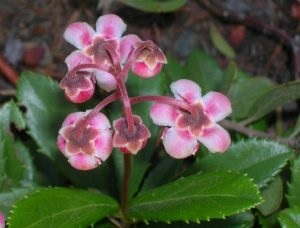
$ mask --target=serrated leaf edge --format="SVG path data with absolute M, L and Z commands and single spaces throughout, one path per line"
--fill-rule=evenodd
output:
M 253 178 L 249 177 L 247 173 L 234 172 L 234 171 L 229 170 L 224 172 L 231 173 L 236 173 L 240 174 L 245 177 L 247 177 L 250 182 L 252 183 L 255 188 L 256 192 L 256 194 L 259 198 L 259 201 L 251 206 L 247 207 L 244 208 L 235 212 L 236 213 L 226 215 L 224 214 L 220 216 L 221 219 L 225 219 L 228 215 L 229 216 L 243 212 L 244 212 L 252 208 L 256 208 L 255 207 L 263 202 L 263 199 L 261 195 L 258 187 Z M 207 217 L 206 219 L 198 219 L 200 218 L 192 219 L 187 219 L 177 220 L 175 221 L 191 222 L 199 224 L 202 223 L 199 221 L 203 220 L 206 221 L 210 221 L 210 219 L 214 219 L 218 218 Z M 149 224 L 149 221 L 158 222 L 158 220 L 142 220 L 143 222 L 147 221 L 148 222 L 144 224 Z M 132 216 L 132 220 L 135 221 L 139 221 L 137 218 L 133 217 Z M 170 222 L 172 221 L 161 221 L 159 222 L 164 222 L 168 224 L 172 223 Z M 178 179 L 185 179 L 185 177 L 182 177 Z

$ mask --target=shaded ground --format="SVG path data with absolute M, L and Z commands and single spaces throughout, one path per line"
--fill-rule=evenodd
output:
M 296 47 L 300 47 L 300 3 L 292 0 L 268 0 L 264 1 L 254 0 L 228 0 L 226 1 L 190 1 L 182 8 L 174 13 L 162 14 L 151 14 L 138 11 L 127 7 L 120 3 L 114 2 L 105 6 L 104 12 L 116 13 L 122 17 L 128 25 L 127 33 L 136 33 L 143 39 L 152 39 L 168 53 L 172 54 L 183 61 L 194 48 L 198 47 L 217 57 L 222 66 L 226 66 L 226 60 L 214 47 L 209 36 L 208 27 L 213 22 L 234 48 L 237 54 L 236 65 L 254 75 L 265 75 L 277 82 L 287 82 L 300 76 L 297 68 L 300 68 L 299 58 L 300 54 L 295 53 Z M 66 70 L 64 59 L 73 48 L 62 39 L 63 31 L 68 24 L 75 21 L 85 21 L 94 25 L 97 18 L 104 11 L 97 9 L 98 1 L 44 0 L 2 0 L 0 4 L 0 44 L 1 56 L 10 63 L 10 67 L 18 72 L 29 69 L 46 74 L 58 79 L 64 76 Z M 7 79 L 7 73 L 0 64 L 0 87 L 1 101 L 8 99 L 14 91 L 14 83 Z M 112 2 L 102 0 L 102 4 Z

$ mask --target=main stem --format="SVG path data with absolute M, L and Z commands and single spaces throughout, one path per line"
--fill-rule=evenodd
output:
M 121 210 L 124 220 L 125 223 L 128 223 L 128 193 L 130 180 L 131 172 L 131 154 L 129 153 L 125 153 L 123 158 L 124 160 L 124 168 L 123 183 L 122 190 L 120 194 L 121 202 Z

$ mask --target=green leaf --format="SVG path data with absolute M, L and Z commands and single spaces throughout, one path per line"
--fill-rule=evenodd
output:
M 234 50 L 224 38 L 217 28 L 212 24 L 211 24 L 209 28 L 210 38 L 211 38 L 214 45 L 220 52 L 228 58 L 230 59 L 234 59 L 236 55 Z
M 166 76 L 168 80 L 167 86 L 169 86 L 170 83 L 177 80 L 181 79 L 187 75 L 186 69 L 179 61 L 175 59 L 171 56 L 167 56 L 168 63 L 163 66 L 162 70 L 163 72 Z
M 174 228 L 252 228 L 253 226 L 255 217 L 254 216 L 251 212 L 243 212 L 238 214 L 226 217 L 225 219 L 213 219 L 209 221 L 201 221 L 201 223 L 197 223 L 177 222 L 168 223 L 158 222 L 147 222 L 147 224 L 141 222 L 136 225 L 140 228 L 163 228 L 167 227 Z
M 265 186 L 275 175 L 279 173 L 281 169 L 285 166 L 291 155 L 291 150 L 287 146 L 279 144 L 275 142 L 262 140 L 251 139 L 246 141 L 241 141 L 231 146 L 228 151 L 223 154 L 209 154 L 206 158 L 197 160 L 194 168 L 199 171 L 199 170 L 206 171 L 215 171 L 217 170 L 222 171 L 229 170 L 241 172 L 247 174 L 254 179 L 255 183 L 260 187 Z
M 238 173 L 228 172 L 212 172 L 210 173 L 200 173 L 184 178 L 182 178 L 169 184 L 150 190 L 137 196 L 131 203 L 129 207 L 129 214 L 135 219 L 154 221 L 193 221 L 198 222 L 201 220 L 207 220 L 211 218 L 222 218 L 227 215 L 231 215 L 249 209 L 257 204 L 261 201 L 257 188 L 247 176 Z
M 291 135 L 288 137 L 293 137 L 297 136 L 300 132 L 300 115 L 299 115 L 293 131 Z
M 24 196 L 29 194 L 35 190 L 34 188 L 15 188 L 13 189 L 12 189 L 8 192 L 0 192 L 0 207 L 1 211 L 5 214 L 6 217 L 8 217 L 9 212 L 12 208 L 13 204 L 24 197 Z
M 175 177 L 176 173 L 181 166 L 182 164 L 182 160 L 178 159 L 174 159 L 169 156 L 167 156 L 160 160 L 160 162 L 152 169 L 150 169 L 149 174 L 145 180 L 143 185 L 142 188 L 143 191 L 162 185 L 166 183 Z
M 142 0 L 118 0 L 125 4 L 132 7 L 143 11 L 157 13 L 174 11 L 178 9 L 183 6 L 186 2 L 188 0 L 146 0 L 148 1 Z
M 259 96 L 257 98 L 255 102 L 251 107 L 249 113 L 249 118 L 246 122 L 251 122 L 256 120 L 262 117 L 270 112 L 274 110 L 278 107 L 286 103 L 297 99 L 300 98 L 300 80 L 296 81 L 295 81 L 280 85 L 270 89 Z
M 31 158 L 29 155 L 28 151 L 25 146 L 20 143 L 16 143 L 13 138 L 11 134 L 2 129 L 2 126 L 0 126 L 0 191 L 9 191 L 11 188 L 28 186 L 33 179 L 33 167 Z
M 300 208 L 289 208 L 291 209 L 286 209 L 281 212 L 280 213 L 279 218 L 278 218 L 280 222 L 282 228 L 295 228 L 300 227 Z
M 287 197 L 290 208 L 296 206 L 300 208 L 300 177 L 300 156 L 295 160 L 294 160 L 292 165 L 291 172 L 292 174 L 291 181 L 288 185 L 288 193 Z
M 282 201 L 283 193 L 283 186 L 282 181 L 280 177 L 276 177 L 270 184 L 263 189 L 262 188 L 261 194 L 263 198 L 264 202 L 258 205 L 257 206 L 258 210 L 265 216 L 269 215 L 276 211 L 280 206 Z
M 236 80 L 238 72 L 238 70 L 235 62 L 231 61 L 230 61 L 227 67 L 224 72 L 224 76 L 221 89 L 224 93 L 227 93 L 232 84 L 233 84 L 234 80 Z
M 4 104 L 0 110 L 0 126 L 2 126 L 9 131 L 10 123 L 14 123 L 16 127 L 20 130 L 24 129 L 26 125 L 25 122 L 23 115 L 20 110 L 16 104 L 13 100 L 10 101 Z
M 231 102 L 233 111 L 231 115 L 234 118 L 245 118 L 247 117 L 251 107 L 264 92 L 269 90 L 273 85 L 273 84 L 269 79 L 260 77 L 254 77 L 256 78 L 243 79 L 239 80 L 234 84 L 231 86 L 228 92 L 228 95 Z
M 224 219 L 213 219 L 210 221 L 206 221 L 202 222 L 198 225 L 196 226 L 199 228 L 252 228 L 254 224 L 255 217 L 254 216 L 251 212 L 243 212 L 238 214 L 227 217 Z
M 30 135 L 35 139 L 40 148 L 40 152 L 52 159 L 54 159 L 57 149 L 56 141 L 58 133 L 64 118 L 70 113 L 76 111 L 75 106 L 67 102 L 64 97 L 63 92 L 59 89 L 58 84 L 49 78 L 32 72 L 23 72 L 19 80 L 17 96 L 21 104 L 26 107 L 26 117 Z
M 203 93 L 203 94 L 209 91 L 214 90 L 219 90 L 222 84 L 223 77 L 223 73 L 220 67 L 215 58 L 200 50 L 194 50 L 189 57 L 186 65 L 188 74 L 186 78 L 194 81 L 199 84 L 202 89 Z
M 29 227 L 35 228 L 46 227 L 86 227 L 91 224 L 93 224 L 99 220 L 118 211 L 118 206 L 116 201 L 109 197 L 103 194 L 91 192 L 85 190 L 60 188 L 53 188 L 39 191 L 16 203 L 8 221 L 10 228 Z
M 279 211 L 277 211 L 272 214 L 268 216 L 263 216 L 262 214 L 258 213 L 257 212 L 257 216 L 259 224 L 262 228 L 279 227 L 280 227 L 278 219 Z

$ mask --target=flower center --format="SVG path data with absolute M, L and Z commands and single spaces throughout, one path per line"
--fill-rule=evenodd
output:
M 105 67 L 105 66 L 109 68 L 110 66 L 114 65 L 112 58 L 112 57 L 105 47 L 104 49 L 103 46 L 106 45 L 110 45 L 115 51 L 117 48 L 117 42 L 114 40 L 106 40 L 100 37 L 96 37 L 93 41 L 93 44 L 87 48 L 85 52 L 86 52 L 87 55 L 92 56 L 95 63 Z M 109 69 L 104 69 L 107 70 Z
M 90 127 L 85 127 L 82 131 L 76 127 L 71 126 L 67 128 L 66 128 L 62 136 L 66 139 L 67 143 L 67 150 L 71 153 L 77 153 L 80 151 L 84 153 L 89 155 L 93 155 L 94 153 L 94 149 L 92 143 L 94 141 L 98 134 L 97 130 L 94 129 Z
M 188 112 L 180 111 L 180 115 L 177 117 L 176 122 L 176 126 L 178 129 L 185 130 L 189 130 L 191 134 L 195 136 L 196 137 L 200 135 L 204 126 L 206 126 L 210 123 L 210 119 L 209 118 L 205 113 L 201 104 L 197 104 L 192 106 L 194 107 L 196 112 L 192 114 Z

